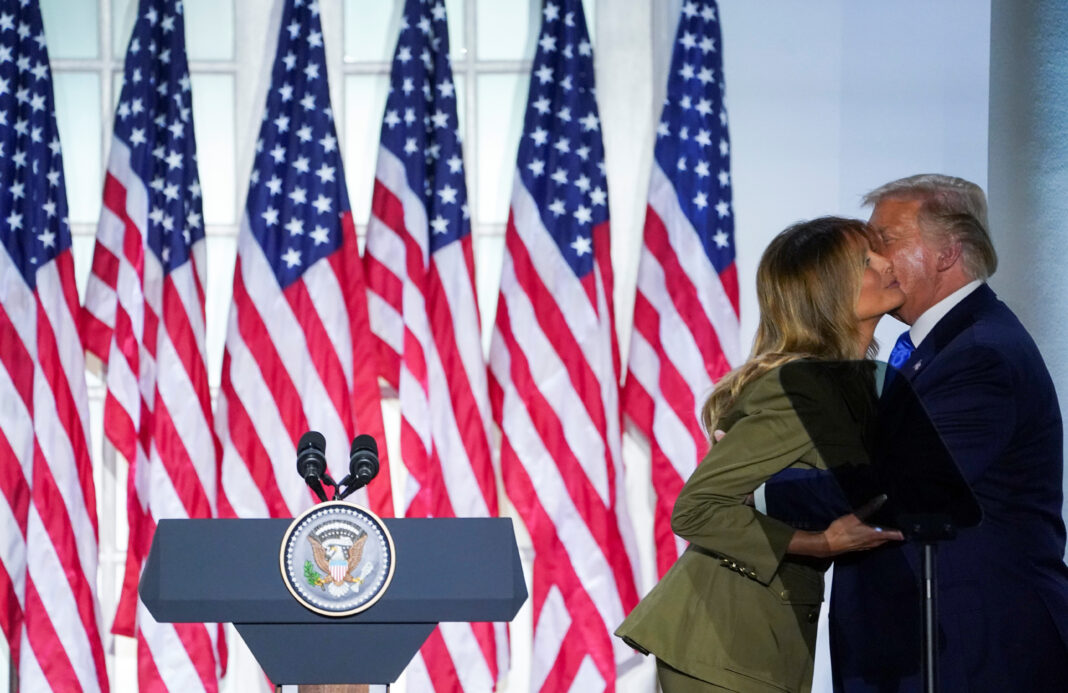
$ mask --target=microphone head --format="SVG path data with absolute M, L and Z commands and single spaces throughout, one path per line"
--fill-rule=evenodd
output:
M 320 477 L 325 473 L 327 465 L 325 455 L 326 442 L 324 436 L 316 431 L 308 431 L 302 435 L 298 442 L 296 460 L 297 471 L 309 484 L 314 480 Z
M 351 455 L 355 455 L 359 451 L 364 450 L 369 451 L 376 456 L 378 455 L 378 449 L 376 441 L 371 435 L 365 434 L 360 434 L 352 441 L 351 448 Z
M 345 487 L 338 498 L 343 499 L 356 490 L 365 486 L 378 474 L 380 466 L 378 456 L 378 447 L 374 438 L 366 434 L 360 434 L 352 442 L 350 451 L 349 474 L 342 481 L 340 485 Z
M 298 456 L 303 451 L 309 448 L 313 448 L 321 452 L 325 452 L 326 443 L 325 438 L 319 431 L 308 431 L 300 437 L 297 447 Z
M 365 434 L 360 434 L 353 440 L 350 455 L 350 475 L 359 486 L 367 485 L 378 473 L 379 469 L 378 449 L 376 442 L 372 436 Z

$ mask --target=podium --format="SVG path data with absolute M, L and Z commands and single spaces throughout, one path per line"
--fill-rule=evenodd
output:
M 320 615 L 300 605 L 287 590 L 278 566 L 282 538 L 292 521 L 284 519 L 161 520 L 158 525 L 139 586 L 140 597 L 157 622 L 232 622 L 271 681 L 276 684 L 389 684 L 396 680 L 440 621 L 511 621 L 528 597 L 511 520 L 507 518 L 383 519 L 396 545 L 395 572 L 391 584 L 379 601 L 362 613 L 340 618 Z

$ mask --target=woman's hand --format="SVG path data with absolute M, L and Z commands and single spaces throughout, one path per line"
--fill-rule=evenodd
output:
M 853 513 L 844 515 L 833 521 L 824 532 L 813 532 L 799 531 L 794 534 L 787 549 L 787 553 L 825 558 L 831 557 L 844 553 L 872 549 L 891 541 L 904 541 L 901 531 L 885 529 L 865 523 L 864 519 L 876 511 L 886 500 L 885 496 L 880 496 Z
M 884 529 L 867 524 L 854 513 L 837 518 L 822 534 L 826 544 L 825 558 L 848 552 L 873 549 L 890 541 L 902 541 L 904 538 L 900 531 Z

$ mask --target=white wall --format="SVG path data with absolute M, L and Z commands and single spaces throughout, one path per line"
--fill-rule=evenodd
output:
M 847 0 L 813 2 L 721 0 L 728 107 L 730 112 L 740 276 L 742 280 L 743 335 L 750 339 L 756 327 L 754 273 L 759 256 L 770 237 L 793 221 L 829 213 L 868 217 L 859 204 L 860 196 L 883 182 L 914 173 L 937 172 L 965 177 L 985 187 L 989 53 L 989 2 L 964 0 L 878 2 Z M 890 321 L 879 332 L 882 343 L 891 345 L 901 327 Z

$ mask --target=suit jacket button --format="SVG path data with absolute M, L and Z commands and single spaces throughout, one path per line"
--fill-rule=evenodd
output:
M 807 617 L 809 623 L 815 623 L 818 621 L 819 611 L 818 609 L 813 609 L 808 613 Z
M 789 590 L 782 590 L 780 594 L 780 595 L 783 600 L 787 600 L 790 598 L 790 594 Z

